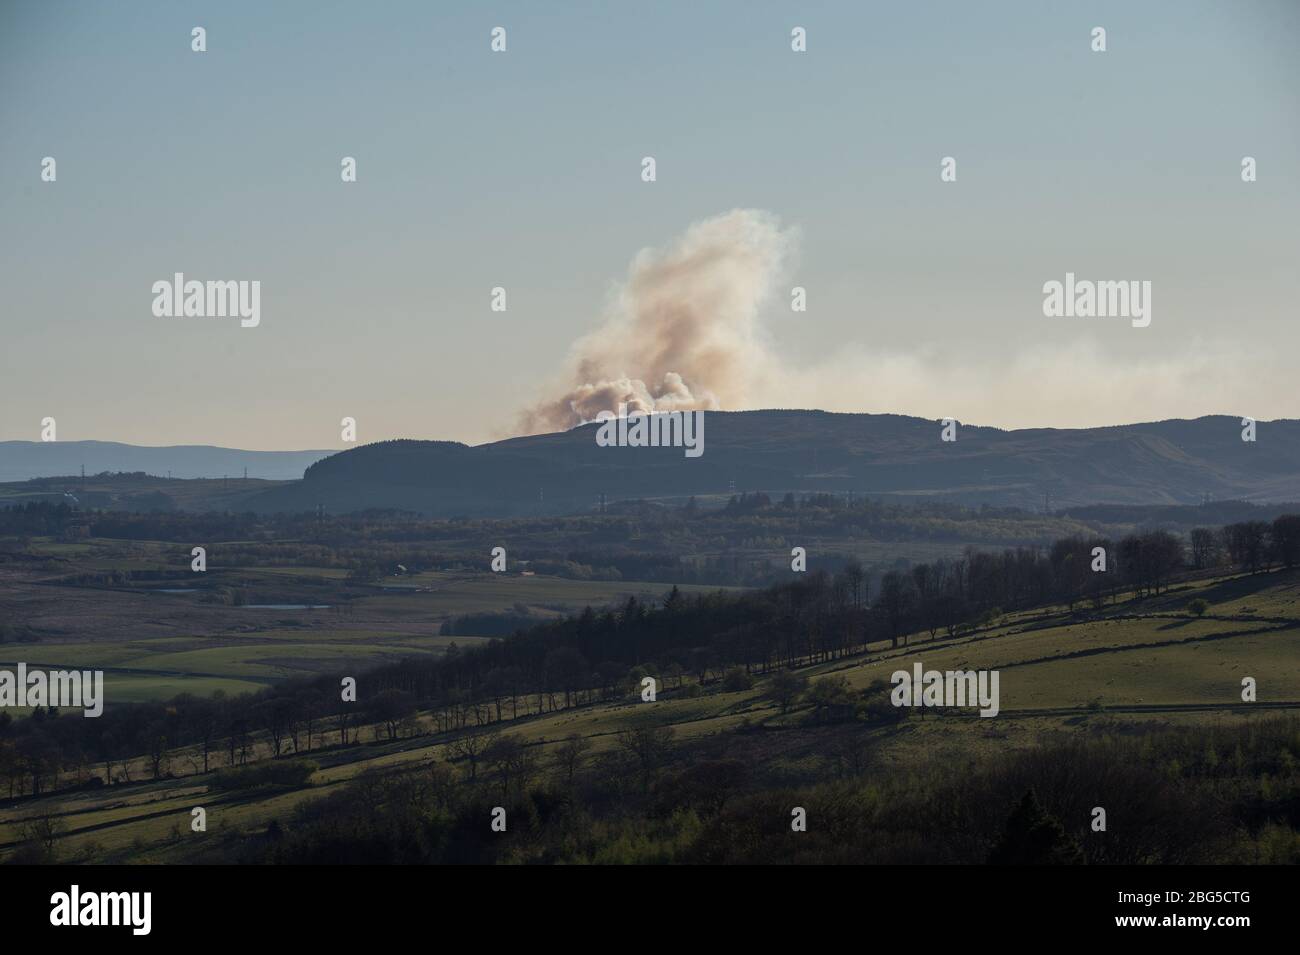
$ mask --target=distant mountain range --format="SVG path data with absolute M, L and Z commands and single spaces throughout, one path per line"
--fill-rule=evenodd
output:
M 4 441 L 0 443 L 0 482 L 25 481 L 34 478 L 79 475 L 83 466 L 87 476 L 105 472 L 140 472 L 183 479 L 241 477 L 246 467 L 250 478 L 277 480 L 298 480 L 307 467 L 334 452 L 326 450 L 289 451 L 249 451 L 201 445 L 151 447 L 100 441 L 56 441 L 52 442 Z
M 714 498 L 761 490 L 772 496 L 818 492 L 937 498 L 965 503 L 1055 509 L 1093 504 L 1194 504 L 1205 500 L 1300 501 L 1300 420 L 1259 422 L 1256 442 L 1243 442 L 1239 417 L 1217 416 L 1098 428 L 1005 430 L 961 424 L 953 442 L 942 442 L 939 422 L 907 416 L 767 410 L 706 413 L 703 455 L 688 459 L 681 448 L 599 447 L 595 439 L 597 425 L 474 446 L 454 442 L 402 440 L 366 445 L 345 451 L 251 452 L 208 447 L 144 448 L 100 442 L 0 442 L 0 477 L 9 480 L 86 471 L 145 471 L 177 477 L 242 476 L 283 479 L 288 483 L 249 489 L 236 506 L 261 512 L 326 510 L 334 513 L 391 507 L 439 516 L 520 516 L 591 511 L 600 500 Z
M 1039 429 L 1011 430 L 960 424 L 954 442 L 942 442 L 939 422 L 907 416 L 767 410 L 707 413 L 702 456 L 688 459 L 680 448 L 599 447 L 595 439 L 597 425 L 471 447 L 455 442 L 395 441 L 364 446 L 331 456 L 308 467 L 302 481 L 265 490 L 249 500 L 259 510 L 309 510 L 321 504 L 332 512 L 387 506 L 443 516 L 502 516 L 586 511 L 604 499 L 706 497 L 761 490 L 775 497 L 788 491 L 936 497 L 968 503 L 1052 509 L 1089 504 L 1188 504 L 1205 500 L 1300 501 L 1300 420 L 1260 422 L 1255 443 L 1242 442 L 1240 418 L 1224 416 L 1076 430 Z

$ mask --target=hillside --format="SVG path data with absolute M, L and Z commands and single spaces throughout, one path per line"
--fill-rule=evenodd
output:
M 1256 443 L 1242 442 L 1239 418 L 1219 416 L 1080 430 L 1032 429 L 1011 431 L 962 424 L 955 442 L 941 442 L 939 423 L 907 416 L 772 410 L 707 413 L 702 456 L 688 459 L 680 448 L 601 448 L 595 442 L 595 424 L 566 432 L 511 439 L 473 447 L 451 442 L 397 441 L 368 445 L 327 457 L 308 468 L 301 482 L 269 489 L 250 498 L 250 506 L 259 511 L 307 511 L 323 505 L 332 512 L 374 508 L 399 508 L 440 516 L 504 516 L 585 511 L 605 499 L 727 496 L 748 491 L 940 497 L 964 503 L 1035 508 L 1111 504 L 1188 504 L 1209 498 L 1266 501 L 1300 500 L 1300 421 L 1261 422 Z
M 590 512 L 600 500 L 699 498 L 718 501 L 741 492 L 862 494 L 1041 510 L 1107 505 L 1187 505 L 1210 499 L 1268 503 L 1300 500 L 1300 420 L 1260 422 L 1255 443 L 1242 442 L 1240 419 L 1228 415 L 1088 429 L 1001 429 L 961 424 L 954 442 L 942 442 L 938 422 L 898 415 L 839 414 L 817 411 L 707 412 L 703 455 L 688 459 L 680 448 L 602 448 L 595 443 L 596 425 L 472 446 L 456 442 L 401 440 L 366 445 L 337 453 L 322 451 L 256 452 L 201 446 L 151 448 L 104 442 L 0 442 L 0 481 L 14 481 L 0 493 L 7 501 L 53 500 L 64 492 L 96 490 L 85 506 L 116 509 L 251 510 L 262 513 L 315 511 L 319 504 L 331 513 L 394 508 L 439 517 L 508 517 Z M 158 481 L 70 478 L 84 466 L 87 476 L 108 472 L 145 472 Z
M 813 806 L 820 819 L 870 785 L 877 788 L 868 817 L 852 826 L 848 862 L 979 862 L 987 854 L 1015 800 L 1030 784 L 1069 827 L 1092 863 L 1172 861 L 1291 861 L 1296 844 L 1280 837 L 1294 791 L 1295 709 L 1300 706 L 1300 669 L 1296 668 L 1299 586 L 1290 572 L 1244 577 L 1232 575 L 1177 585 L 1161 597 L 1125 601 L 1094 615 L 1051 606 L 1009 614 L 987 627 L 952 638 L 916 633 L 899 647 L 876 641 L 858 653 L 799 668 L 812 686 L 786 709 L 773 694 L 773 675 L 733 688 L 723 678 L 665 677 L 657 703 L 642 703 L 630 678 L 612 692 L 594 686 L 565 706 L 553 694 L 544 710 L 536 693 L 485 710 L 487 726 L 452 715 L 453 704 L 423 706 L 396 734 L 365 716 L 344 746 L 332 721 L 305 735 L 303 754 L 313 759 L 311 780 L 248 791 L 224 790 L 192 746 L 165 754 L 165 774 L 135 752 L 114 761 L 114 783 L 21 797 L 0 808 L 0 855 L 18 851 L 32 820 L 53 819 L 60 859 L 102 862 L 261 861 L 267 825 L 282 826 L 303 850 L 321 817 L 364 846 L 377 789 L 420 781 L 443 787 L 440 825 L 475 831 L 504 786 L 531 791 L 544 808 L 560 804 L 550 789 L 598 814 L 600 827 L 581 841 L 566 841 L 562 817 L 505 846 L 470 843 L 482 858 L 443 858 L 437 845 L 420 849 L 436 861 L 697 861 L 699 852 L 761 853 L 788 861 L 789 846 L 739 840 L 716 846 L 694 816 L 740 826 L 750 811 L 781 819 L 792 804 Z M 893 711 L 885 702 L 889 673 L 919 660 L 929 667 L 992 667 L 1002 671 L 1003 708 L 995 721 L 954 713 Z M 1213 815 L 1195 812 L 1196 830 L 1182 833 L 1183 812 L 1156 812 L 1105 840 L 1089 836 L 1089 807 L 1101 802 L 1121 819 L 1155 800 L 1184 810 L 1214 785 Z M 636 731 L 663 733 L 653 764 L 637 763 L 632 745 Z M 209 808 L 212 832 L 191 839 L 186 826 L 196 803 Z M 857 707 L 821 703 L 816 687 L 829 677 Z M 1241 702 L 1241 675 L 1266 675 L 1259 703 Z M 383 845 L 414 844 L 417 822 L 385 819 L 402 837 L 382 840 Z M 269 763 L 273 742 L 262 733 L 250 744 L 250 765 Z M 922 841 L 906 839 L 919 814 L 931 822 Z M 1192 618 L 1184 608 L 1197 596 L 1211 606 L 1203 618 Z M 656 811 L 673 800 L 686 800 L 687 815 Z M 965 790 L 950 792 L 962 769 L 975 774 Z M 210 760 L 214 771 L 229 763 L 220 745 Z

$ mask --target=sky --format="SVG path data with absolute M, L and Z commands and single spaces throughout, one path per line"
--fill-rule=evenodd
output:
M 691 387 L 718 393 L 717 407 L 803 407 L 912 414 L 1006 427 L 1079 427 L 1211 414 L 1300 418 L 1297 236 L 1300 208 L 1300 5 L 1293 2 L 1003 3 L 508 3 L 0 2 L 0 439 L 39 440 L 43 417 L 56 418 L 58 438 L 276 449 L 341 448 L 340 419 L 353 416 L 361 442 L 399 437 L 486 441 L 517 433 L 522 412 L 584 383 L 579 342 L 628 330 L 629 339 L 601 351 L 600 375 L 640 377 L 638 327 L 619 320 L 639 263 L 666 262 L 700 224 L 748 209 L 779 237 L 781 250 L 745 307 L 744 383 L 717 389 L 698 360 Z M 1151 323 L 1044 316 L 1043 285 L 1070 272 L 1082 279 L 1151 281 Z M 155 316 L 152 285 L 178 272 L 199 280 L 260 280 L 261 322 Z M 357 182 L 340 180 L 343 156 L 356 157 Z M 956 158 L 957 181 L 940 181 L 942 157 Z M 807 311 L 790 310 L 792 287 L 806 288 Z M 1256 158 L 1257 181 L 1242 182 L 1242 157 Z M 806 29 L 807 52 L 791 51 L 792 28 Z M 191 51 L 193 27 L 206 29 L 207 52 Z M 506 52 L 489 49 L 495 26 L 506 28 Z M 506 311 L 490 309 L 493 287 L 507 289 Z M 57 180 L 41 181 L 43 157 L 56 159 Z M 1106 28 L 1106 52 L 1091 50 L 1095 26 Z M 656 158 L 656 181 L 642 181 L 644 156 Z

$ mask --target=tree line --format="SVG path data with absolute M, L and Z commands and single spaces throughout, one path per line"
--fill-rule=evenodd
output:
M 1139 597 L 1162 593 L 1181 573 L 1234 567 L 1250 574 L 1300 564 L 1300 515 L 1281 515 L 1271 522 L 1250 521 L 1215 529 L 1195 528 L 1186 542 L 1165 530 L 1149 530 L 1118 539 L 1069 537 L 1044 548 L 1020 547 L 991 552 L 968 549 L 963 555 L 872 575 L 851 559 L 836 574 L 816 570 L 760 590 L 686 595 L 674 586 L 660 602 L 629 597 L 624 604 L 539 624 L 471 648 L 450 647 L 445 655 L 382 665 L 358 675 L 357 703 L 342 699 L 339 675 L 294 680 L 238 697 L 183 695 L 165 703 L 112 705 L 98 720 L 44 712 L 16 721 L 0 713 L 0 778 L 11 794 L 37 793 L 61 784 L 127 781 L 141 769 L 150 777 L 244 765 L 260 755 L 305 754 L 320 746 L 355 744 L 363 727 L 389 740 L 421 732 L 417 712 L 427 710 L 439 732 L 454 732 L 627 695 L 652 676 L 662 690 L 688 692 L 733 672 L 762 675 L 859 653 L 874 642 L 897 646 L 916 635 L 953 637 L 993 623 L 1007 612 L 1056 605 L 1101 607 L 1127 593 Z

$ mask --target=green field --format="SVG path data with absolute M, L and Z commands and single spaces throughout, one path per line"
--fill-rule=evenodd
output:
M 961 765 L 1035 745 L 1046 737 L 1096 728 L 1230 725 L 1300 704 L 1300 585 L 1291 574 L 1252 581 L 1231 579 L 1188 585 L 1155 599 L 1109 607 L 1096 619 L 1082 619 L 1059 608 L 1011 615 L 990 628 L 953 639 L 914 633 L 906 646 L 875 645 L 858 657 L 806 668 L 807 675 L 843 674 L 855 688 L 868 688 L 919 658 L 928 669 L 991 668 L 1001 672 L 1002 713 L 995 720 L 934 715 L 868 731 L 882 764 L 948 752 Z M 59 842 L 64 857 L 93 860 L 184 861 L 199 843 L 235 832 L 254 832 L 366 772 L 418 767 L 445 760 L 453 734 L 439 734 L 426 716 L 418 736 L 382 742 L 373 728 L 363 733 L 364 746 L 322 748 L 311 755 L 322 764 L 310 787 L 242 797 L 208 791 L 203 775 L 111 786 L 97 791 L 12 804 L 0 813 L 0 844 L 16 845 L 25 821 L 53 810 L 64 828 Z M 524 702 L 526 717 L 506 727 L 536 747 L 548 767 L 558 742 L 573 733 L 590 739 L 595 755 L 612 751 L 618 731 L 649 721 L 674 728 L 678 742 L 711 744 L 747 727 L 764 726 L 766 772 L 816 773 L 828 760 L 826 739 L 808 727 L 806 711 L 782 714 L 766 694 L 766 680 L 748 691 L 727 693 L 715 688 L 691 699 L 667 685 L 656 704 L 643 704 L 636 696 L 538 715 L 533 702 Z M 285 659 L 300 647 L 320 663 L 337 662 L 369 648 L 374 654 L 419 647 L 419 643 L 360 642 L 356 631 L 339 631 L 333 640 L 290 641 L 277 630 L 269 641 L 222 647 L 191 646 L 196 640 L 144 641 L 102 652 L 100 661 L 128 669 L 134 664 L 224 675 L 191 677 L 176 684 L 190 688 L 223 679 L 273 679 L 295 669 Z M 479 590 L 466 581 L 454 585 L 489 606 L 501 597 L 490 579 Z M 190 809 L 198 804 L 208 809 L 209 831 L 201 836 L 189 832 Z M 1259 682 L 1259 705 L 1241 702 L 1240 677 L 1253 675 Z M 1210 611 L 1195 620 L 1182 609 L 1197 594 L 1209 597 Z M 144 698 L 163 691 L 167 678 L 154 677 L 134 689 Z M 173 753 L 173 772 L 193 773 L 193 753 Z M 132 778 L 146 779 L 145 765 L 137 760 Z M 74 649 L 81 660 L 94 644 Z
M 270 682 L 322 672 L 357 670 L 396 658 L 443 654 L 452 643 L 464 649 L 487 638 L 476 634 L 442 636 L 443 622 L 460 615 L 527 612 L 540 620 L 623 603 L 630 596 L 657 601 L 669 587 L 659 583 L 592 581 L 514 573 L 475 572 L 430 572 L 362 585 L 350 583 L 340 569 L 293 564 L 279 567 L 223 567 L 221 543 L 210 545 L 208 573 L 189 574 L 189 549 L 158 541 L 127 542 L 92 539 L 72 543 L 37 537 L 30 542 L 31 553 L 51 560 L 38 571 L 0 581 L 0 612 L 27 620 L 40 640 L 0 646 L 0 667 L 23 663 L 54 668 L 104 668 L 107 699 L 122 702 L 159 701 L 184 692 L 205 695 L 220 689 L 228 694 L 256 691 Z M 105 587 L 67 585 L 68 573 L 129 571 L 138 576 L 128 585 Z M 293 604 L 345 609 L 280 609 L 212 603 L 209 598 L 235 587 L 259 602 Z M 382 591 L 385 583 L 420 589 L 414 592 Z M 192 593 L 162 593 L 160 588 L 198 588 Z M 719 589 L 687 585 L 686 593 Z M 186 577 L 157 580 L 158 575 L 179 573 Z

